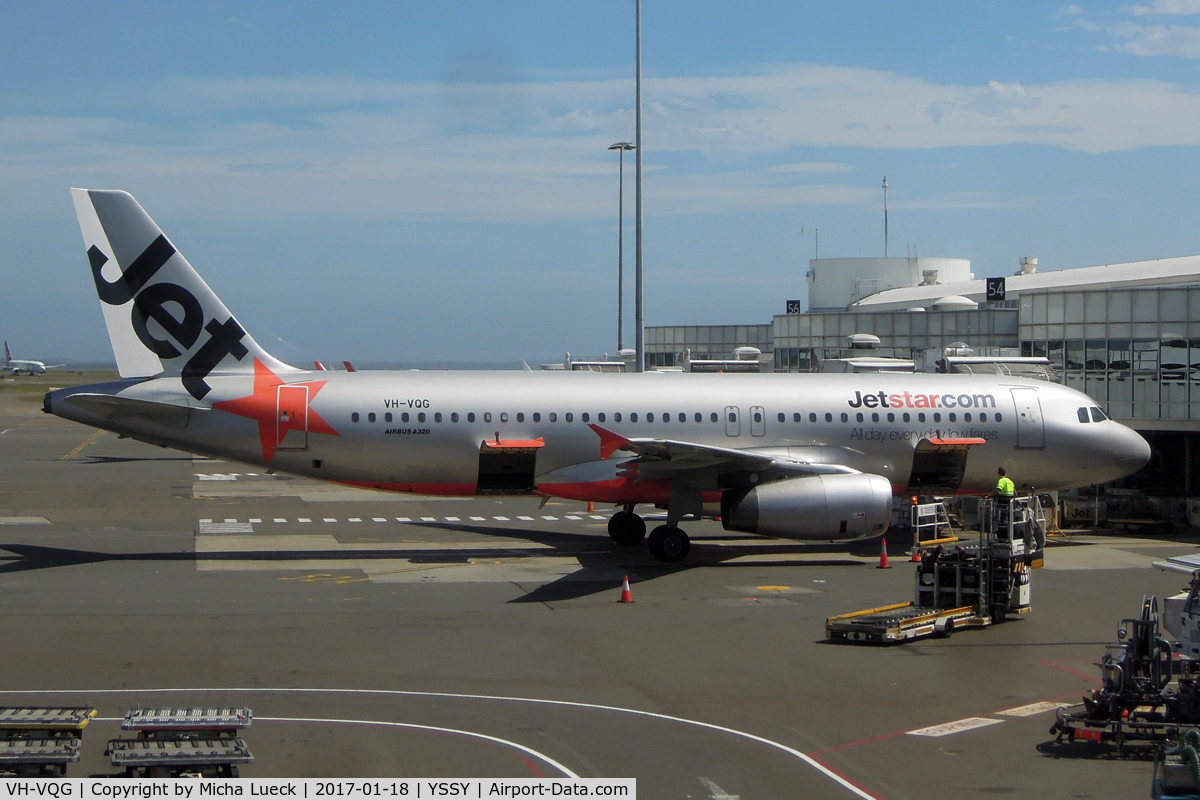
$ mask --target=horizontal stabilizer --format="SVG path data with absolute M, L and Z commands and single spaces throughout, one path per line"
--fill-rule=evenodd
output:
M 211 412 L 209 408 L 184 406 L 104 394 L 78 393 L 66 396 L 63 400 L 94 414 L 114 421 L 131 418 L 147 419 L 171 427 L 184 427 L 196 416 Z

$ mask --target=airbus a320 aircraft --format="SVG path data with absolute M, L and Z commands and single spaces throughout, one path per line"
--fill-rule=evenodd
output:
M 62 364 L 47 366 L 44 362 L 35 360 L 13 359 L 7 341 L 4 342 L 5 360 L 5 370 L 15 376 L 19 375 L 23 372 L 28 375 L 44 375 L 47 369 L 63 366 Z
M 649 551 L 664 562 L 685 558 L 690 540 L 678 525 L 686 516 L 719 515 L 726 529 L 797 539 L 849 539 L 883 533 L 890 523 L 893 493 L 988 492 L 1001 465 L 1024 486 L 1048 491 L 1101 483 L 1132 474 L 1149 460 L 1149 446 L 1135 431 L 1106 418 L 1089 397 L 1066 387 L 1020 378 L 913 374 L 767 375 L 373 371 L 339 372 L 300 370 L 273 358 L 254 341 L 131 195 L 124 192 L 73 189 L 73 196 L 90 266 L 122 380 L 53 391 L 45 396 L 45 412 L 155 444 L 356 486 L 433 495 L 536 495 L 617 504 L 607 530 L 618 545 L 637 545 L 647 529 L 636 506 L 666 506 L 668 520 L 649 536 Z

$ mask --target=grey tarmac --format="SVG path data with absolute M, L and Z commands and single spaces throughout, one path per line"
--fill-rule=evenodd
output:
M 891 649 L 823 644 L 826 616 L 908 599 L 913 579 L 900 542 L 892 541 L 892 570 L 873 569 L 879 544 L 809 545 L 727 535 L 716 522 L 690 522 L 694 554 L 684 566 L 664 567 L 639 548 L 615 548 L 604 531 L 609 508 L 523 499 L 443 499 L 388 495 L 288 478 L 100 434 L 39 412 L 46 386 L 98 380 L 97 376 L 54 375 L 0 381 L 0 610 L 5 646 L 0 654 L 0 703 L 93 704 L 101 718 L 88 727 L 75 776 L 112 773 L 102 751 L 126 709 L 140 705 L 246 704 L 256 715 L 246 739 L 257 760 L 243 775 L 278 777 L 525 777 L 562 775 L 635 777 L 645 798 L 850 798 L 857 794 L 818 769 L 834 771 L 865 796 L 895 800 L 947 796 L 1111 798 L 1149 796 L 1150 761 L 1048 744 L 1053 703 L 1072 703 L 1097 683 L 1095 663 L 1123 617 L 1134 615 L 1144 594 L 1171 595 L 1182 578 L 1149 568 L 1153 560 L 1198 549 L 1196 530 L 1163 539 L 1076 535 L 1047 554 L 1047 568 L 1034 573 L 1034 613 L 991 629 Z M 622 576 L 631 578 L 635 603 L 617 604 Z

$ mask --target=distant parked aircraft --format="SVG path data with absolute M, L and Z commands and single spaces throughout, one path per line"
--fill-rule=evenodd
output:
M 4 342 L 5 358 L 5 371 L 14 376 L 23 373 L 30 375 L 44 375 L 47 369 L 64 366 L 63 364 L 53 365 L 48 366 L 41 361 L 33 360 L 12 359 L 9 347 L 7 340 Z

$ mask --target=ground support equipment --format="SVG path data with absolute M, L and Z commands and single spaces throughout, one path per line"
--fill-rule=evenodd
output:
M 1151 797 L 1155 800 L 1195 800 L 1200 797 L 1200 731 L 1190 729 L 1183 732 L 1174 743 L 1169 743 L 1156 751 L 1153 772 Z
M 252 711 L 246 708 L 185 707 L 138 709 L 129 710 L 122 724 L 122 730 L 135 731 L 138 738 L 123 738 L 110 740 L 105 752 L 113 766 L 124 769 L 128 777 L 239 777 L 239 765 L 251 763 L 255 760 L 239 734 L 252 724 Z
M 0 707 L 0 775 L 22 777 L 52 777 L 66 775 L 68 763 L 79 762 L 83 730 L 97 713 L 91 707 Z
M 977 546 L 938 547 L 924 552 L 915 574 L 914 601 L 859 611 L 826 619 L 826 635 L 831 642 L 894 643 L 936 635 L 948 637 L 956 630 L 971 627 L 984 627 L 1004 620 L 1010 614 L 1024 614 L 1030 611 L 1030 568 L 1041 565 L 1045 526 L 1037 496 L 980 501 L 980 538 Z

